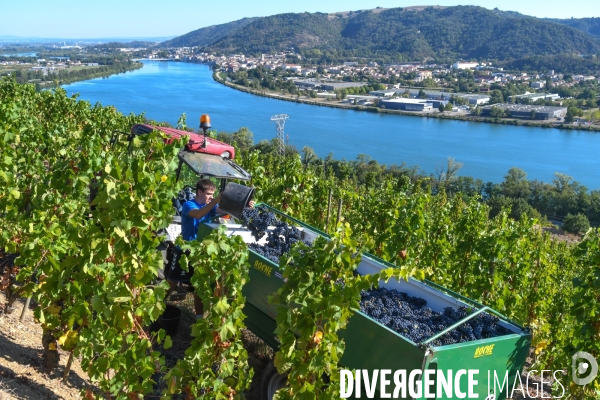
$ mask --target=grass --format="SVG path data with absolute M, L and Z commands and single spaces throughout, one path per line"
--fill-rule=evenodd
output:
M 20 65 L 0 65 L 0 74 L 2 73 L 15 71 L 18 70 L 26 70 L 32 67 L 31 66 L 31 65 L 24 66 Z
M 84 65 L 76 66 L 72 66 L 72 65 L 67 69 L 74 71 L 88 69 L 98 68 L 97 67 Z

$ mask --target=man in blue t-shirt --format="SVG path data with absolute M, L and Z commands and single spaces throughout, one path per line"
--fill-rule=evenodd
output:
M 215 184 L 208 179 L 200 179 L 196 185 L 196 196 L 183 204 L 181 212 L 181 225 L 182 229 L 181 234 L 184 240 L 189 241 L 196 239 L 199 225 L 203 222 L 208 220 L 218 214 L 222 214 L 218 208 L 218 204 L 221 198 L 220 194 L 216 197 L 213 196 L 216 189 Z M 169 293 L 176 288 L 178 282 L 188 283 L 193 273 L 193 267 L 188 266 L 189 274 L 179 268 L 178 261 L 179 257 L 173 254 L 172 259 L 172 269 L 167 279 L 170 286 Z M 197 320 L 202 317 L 204 309 L 201 299 L 194 293 L 194 307 Z
M 218 208 L 218 204 L 221 198 L 221 195 L 214 197 L 214 193 L 216 188 L 213 182 L 208 179 L 202 179 L 197 182 L 196 187 L 196 194 L 195 198 L 184 203 L 182 207 L 181 216 L 182 236 L 185 241 L 196 240 L 198 228 L 201 223 L 206 221 L 218 214 L 224 214 Z
M 216 187 L 214 183 L 208 179 L 202 179 L 197 182 L 196 187 L 196 195 L 194 199 L 188 201 L 183 204 L 181 214 L 182 238 L 187 241 L 196 240 L 198 228 L 200 224 L 219 214 L 226 214 L 226 212 L 220 210 L 218 204 L 221 199 L 221 195 L 214 197 Z M 178 282 L 188 283 L 193 273 L 193 266 L 188 266 L 189 273 L 186 274 L 178 265 L 178 257 L 172 255 L 172 268 L 175 272 L 169 274 L 168 281 L 170 286 L 169 293 L 176 288 Z M 194 305 L 196 318 L 201 318 L 203 314 L 203 305 L 201 299 L 194 293 Z M 254 202 L 250 201 L 248 205 L 253 208 Z

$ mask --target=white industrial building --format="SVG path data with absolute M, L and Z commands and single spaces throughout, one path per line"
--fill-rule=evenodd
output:
M 454 69 L 472 69 L 476 68 L 479 64 L 480 63 L 474 62 L 457 62 L 452 65 L 453 70 Z
M 540 120 L 546 120 L 554 118 L 561 118 L 565 116 L 567 112 L 567 107 L 558 107 L 534 105 L 529 105 L 506 103 L 501 104 L 496 104 L 484 107 L 483 106 L 481 116 L 491 116 L 493 108 L 498 108 L 502 110 L 508 110 L 511 118 L 518 118 Z
M 456 97 L 462 98 L 468 100 L 469 104 L 474 105 L 479 105 L 488 103 L 490 100 L 490 96 L 488 95 L 474 94 L 456 94 Z
M 560 97 L 558 94 L 544 93 L 527 93 L 519 95 L 509 96 L 508 100 L 512 102 L 513 98 L 516 100 L 514 101 L 527 99 L 531 102 L 534 102 L 541 99 L 546 100 L 550 100 L 554 101 L 560 99 Z

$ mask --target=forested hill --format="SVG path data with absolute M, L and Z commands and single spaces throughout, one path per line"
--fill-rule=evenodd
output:
M 577 29 L 587 33 L 596 38 L 600 40 L 600 18 L 591 17 L 591 18 L 577 18 L 563 19 L 548 19 L 551 21 L 566 25 Z
M 395 59 L 399 61 L 432 59 L 439 60 L 484 58 L 501 60 L 516 59 L 526 56 L 574 53 L 587 55 L 600 53 L 600 41 L 587 33 L 569 26 L 551 21 L 498 10 L 490 10 L 475 6 L 456 6 L 452 7 L 420 7 L 381 9 L 331 14 L 315 13 L 283 14 L 252 19 L 246 19 L 213 27 L 203 28 L 165 43 L 171 46 L 200 46 L 209 51 L 226 54 L 233 53 L 258 54 L 293 49 L 308 57 L 316 59 L 362 57 Z
M 222 38 L 226 37 L 236 31 L 242 29 L 257 19 L 258 18 L 245 18 L 237 21 L 224 24 L 210 26 L 193 31 L 183 35 L 161 43 L 159 47 L 176 47 L 199 46 L 207 46 L 217 41 Z

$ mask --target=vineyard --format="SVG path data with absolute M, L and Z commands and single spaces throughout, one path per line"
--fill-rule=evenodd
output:
M 173 212 L 172 200 L 183 186 L 175 180 L 176 156 L 182 142 L 166 144 L 158 131 L 129 140 L 115 131 L 128 131 L 133 124 L 144 122 L 142 116 L 124 116 L 111 107 L 94 106 L 69 96 L 61 89 L 36 93 L 35 87 L 4 79 L 0 84 L 0 287 L 8 301 L 0 306 L 7 313 L 16 297 L 31 297 L 36 301 L 35 317 L 43 329 L 44 369 L 51 372 L 58 363 L 58 348 L 76 358 L 97 388 L 82 394 L 87 398 L 137 398 L 155 392 L 157 376 L 167 383 L 163 398 L 179 395 L 189 398 L 242 398 L 253 376 L 239 334 L 244 325 L 242 285 L 248 280 L 248 252 L 245 243 L 216 229 L 206 241 L 179 243 L 196 267 L 192 280 L 198 294 L 209 306 L 206 317 L 194 324 L 192 345 L 175 367 L 167 368 L 160 348 L 169 348 L 172 340 L 162 330 L 151 334 L 147 328 L 163 313 L 168 285 L 156 279 L 164 261 L 156 249 L 162 240 L 159 233 L 169 225 Z M 579 350 L 600 357 L 600 230 L 590 230 L 575 246 L 550 239 L 534 218 L 511 219 L 504 211 L 490 219 L 490 208 L 477 199 L 431 192 L 427 185 L 389 176 L 382 184 L 363 186 L 350 179 L 337 179 L 326 167 L 306 164 L 296 155 L 284 157 L 249 150 L 235 159 L 251 174 L 256 198 L 332 235 L 331 242 L 317 241 L 310 247 L 293 235 L 293 228 L 281 225 L 281 232 L 289 231 L 290 242 L 270 241 L 290 254 L 280 259 L 288 282 L 272 301 L 282 304 L 284 297 L 298 304 L 316 304 L 308 284 L 324 286 L 340 303 L 320 303 L 319 309 L 303 309 L 305 321 L 290 308 L 278 321 L 281 347 L 275 358 L 277 365 L 288 364 L 291 381 L 282 398 L 297 398 L 303 389 L 305 398 L 327 397 L 340 387 L 321 379 L 326 371 L 333 376 L 344 347 L 337 335 L 361 300 L 360 292 L 378 282 L 381 276 L 363 277 L 352 274 L 359 260 L 350 256 L 366 251 L 399 267 L 383 276 L 425 278 L 493 308 L 533 331 L 534 369 L 562 370 L 571 375 L 571 356 Z M 572 385 L 566 388 L 572 398 L 596 398 L 600 385 L 596 382 L 583 386 Z M 263 221 L 258 212 L 249 216 L 260 233 Z M 471 329 L 475 337 L 489 321 L 476 321 Z M 341 315 L 337 322 L 308 327 L 307 321 L 329 321 Z M 317 282 L 307 283 L 300 273 L 311 270 Z M 306 358 L 318 357 L 323 363 L 304 368 Z M 338 205 L 343 224 L 336 224 L 334 205 Z M 295 331 L 304 347 L 295 344 L 294 326 L 305 326 Z M 345 285 L 327 284 L 340 281 Z

